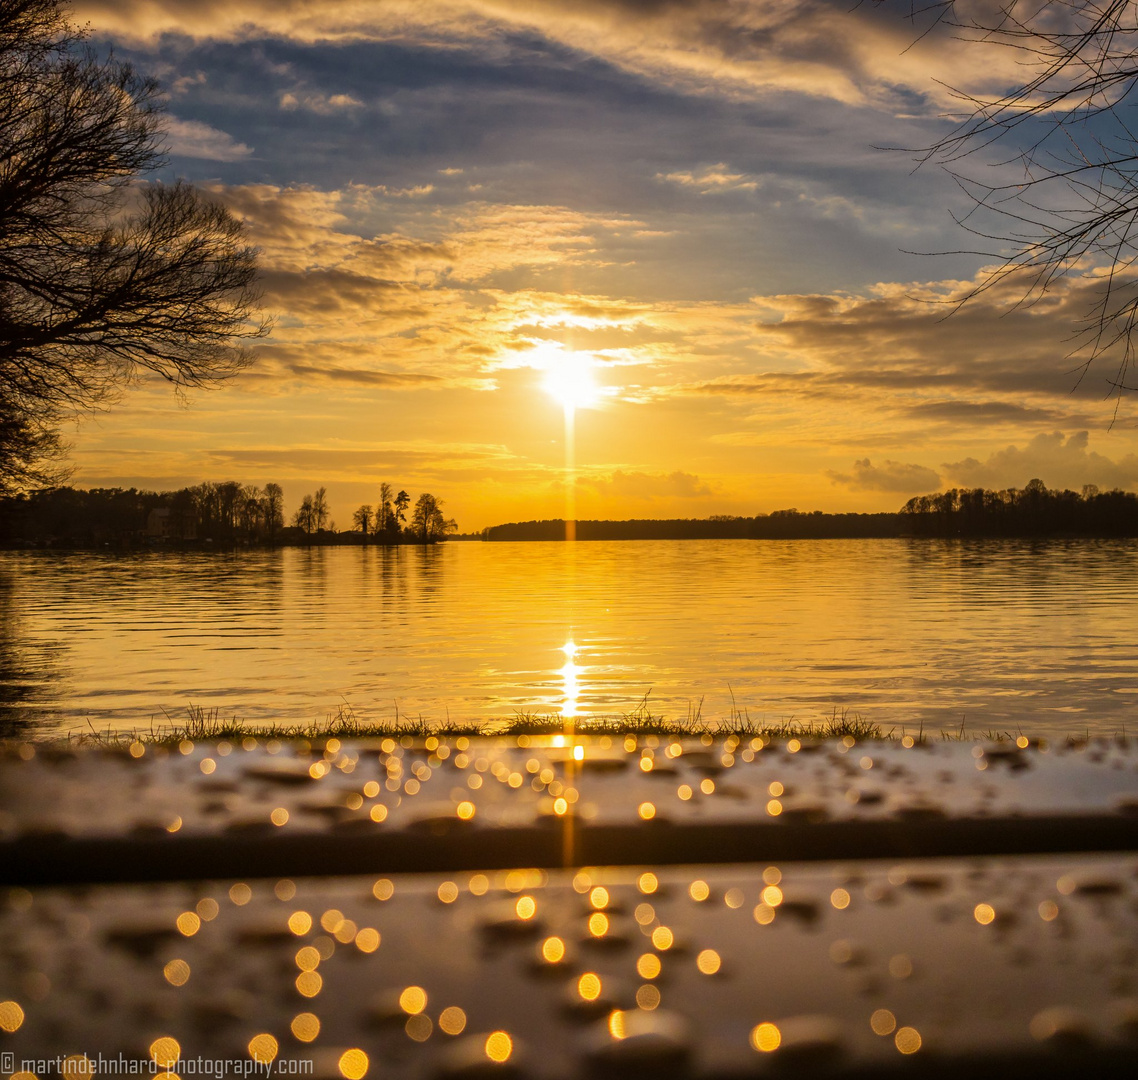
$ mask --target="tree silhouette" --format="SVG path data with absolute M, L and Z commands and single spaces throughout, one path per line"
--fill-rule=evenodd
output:
M 324 529 L 328 519 L 329 512 L 328 508 L 326 488 L 320 487 L 312 497 L 312 510 L 315 531 L 320 531 Z
M 1138 325 L 1138 142 L 1127 110 L 1138 80 L 1138 5 L 1132 0 L 1042 0 L 1034 4 L 959 5 L 953 0 L 936 0 L 926 5 L 909 4 L 910 14 L 935 18 L 964 38 L 1005 47 L 1023 72 L 1024 80 L 1006 92 L 986 99 L 957 92 L 968 114 L 948 135 L 920 151 L 922 160 L 942 164 L 972 201 L 972 210 L 958 221 L 987 246 L 976 252 L 999 260 L 963 302 L 1010 279 L 1019 286 L 1021 302 L 1032 303 L 1047 293 L 1059 277 L 1079 271 L 1093 287 L 1084 325 L 1076 331 L 1074 348 L 1082 378 L 1094 362 L 1109 354 L 1115 366 L 1109 385 L 1118 397 L 1127 389 Z
M 263 519 L 267 537 L 270 541 L 274 540 L 278 531 L 284 526 L 283 509 L 283 491 L 278 484 L 271 482 L 265 485 L 262 496 L 263 506 Z
M 114 59 L 99 59 L 67 19 L 60 0 L 5 0 L 0 6 L 0 413 L 24 435 L 22 455 L 0 445 L 0 474 L 9 486 L 30 480 L 28 455 L 58 448 L 48 436 L 68 414 L 108 404 L 132 381 L 149 372 L 181 388 L 212 384 L 233 375 L 251 361 L 241 342 L 267 333 L 269 323 L 257 320 L 256 257 L 241 222 L 187 184 L 141 184 L 138 177 L 163 165 L 162 98 L 157 84 Z
M 406 521 L 406 510 L 411 499 L 405 490 L 400 490 L 394 500 L 394 517 L 396 529 Z
M 372 508 L 370 504 L 363 504 L 356 509 L 353 514 L 353 525 L 362 532 L 365 542 L 373 521 Z
M 410 531 L 416 540 L 421 544 L 435 543 L 444 539 L 448 533 L 455 530 L 457 526 L 454 521 L 445 519 L 442 513 L 442 501 L 427 492 L 419 496 L 414 508 L 410 525 Z

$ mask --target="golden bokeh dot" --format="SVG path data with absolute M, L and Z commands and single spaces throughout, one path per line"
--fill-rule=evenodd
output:
M 357 925 L 353 920 L 345 919 L 339 926 L 333 935 L 337 941 L 343 944 L 350 944 L 354 939 L 358 930 Z
M 781 1033 L 777 1025 L 769 1022 L 764 1022 L 755 1026 L 750 1033 L 750 1041 L 755 1050 L 766 1053 L 776 1050 L 781 1043 Z
M 287 809 L 283 807 L 277 807 L 271 812 L 270 817 L 271 822 L 276 826 L 283 826 L 289 821 L 289 813 Z
M 896 1047 L 900 1053 L 907 1055 L 915 1053 L 921 1048 L 922 1042 L 921 1036 L 915 1028 L 906 1026 L 898 1029 L 894 1037 Z
M 444 881 L 439 886 L 437 890 L 438 899 L 445 904 L 453 903 L 458 898 L 459 892 L 457 884 L 452 881 Z
M 459 803 L 456 809 L 457 816 L 462 820 L 470 820 L 475 815 L 476 809 L 474 804 L 470 801 L 464 800 Z
M 251 901 L 252 895 L 252 890 L 246 883 L 236 883 L 229 889 L 229 896 L 232 902 L 238 906 L 243 906 Z
M 981 903 L 976 905 L 973 911 L 973 915 L 977 923 L 984 925 L 990 924 L 995 918 L 995 909 L 989 904 L 985 903 Z
M 762 876 L 765 884 L 770 885 L 778 885 L 782 879 L 782 875 L 780 869 L 776 866 L 769 866 L 764 871 Z
M 295 984 L 298 991 L 302 996 L 310 998 L 318 995 L 322 989 L 323 979 L 316 970 L 301 971 L 296 980 Z
M 314 971 L 319 965 L 321 958 L 319 951 L 313 946 L 304 946 L 298 950 L 295 956 L 295 961 L 298 967 L 302 971 Z
M 577 990 L 580 997 L 586 1001 L 595 1001 L 600 995 L 602 988 L 601 978 L 595 973 L 587 972 L 578 977 Z
M 592 907 L 599 910 L 608 906 L 610 898 L 607 889 L 601 886 L 596 886 L 590 891 L 589 901 Z
M 706 975 L 716 974 L 720 970 L 721 964 L 721 958 L 717 951 L 710 949 L 705 949 L 698 954 L 696 962 L 699 971 Z
M 715 784 L 713 780 L 709 778 L 705 778 L 699 785 L 702 793 L 706 795 L 710 795 L 714 793 L 715 789 Z
M 337 909 L 328 909 L 321 915 L 320 922 L 321 927 L 329 934 L 334 934 L 341 926 L 345 920 L 342 912 Z
M 413 1015 L 420 1013 L 426 1008 L 428 998 L 426 992 L 420 986 L 409 986 L 402 991 L 399 998 L 399 1005 L 406 1012 Z
M 288 920 L 288 926 L 291 932 L 298 937 L 308 933 L 312 929 L 313 921 L 309 913 L 303 910 L 299 910 L 292 913 Z
M 724 901 L 727 906 L 732 909 L 737 909 L 741 907 L 745 901 L 745 895 L 742 889 L 735 887 L 728 890 L 724 896 Z
M 672 930 L 665 926 L 658 926 L 653 931 L 651 937 L 653 946 L 658 950 L 665 951 L 671 948 L 674 943 L 674 936 Z
M 764 888 L 761 894 L 761 898 L 762 902 L 773 908 L 779 906 L 783 900 L 783 891 L 776 885 L 772 884 Z
M 541 950 L 543 959 L 548 963 L 552 964 L 561 962 L 565 955 L 565 944 L 561 938 L 554 936 L 546 939 L 542 944 Z
M 646 801 L 640 804 L 638 808 L 638 814 L 641 819 L 646 820 L 650 820 L 655 817 L 656 809 L 653 803 Z
M 378 803 L 371 807 L 369 814 L 370 819 L 374 822 L 379 823 L 384 821 L 388 815 L 388 809 L 384 804 Z M 386 899 L 381 896 L 380 899 Z
M 912 975 L 913 969 L 913 965 L 911 959 L 908 955 L 902 953 L 892 956 L 888 963 L 888 968 L 891 975 L 897 979 L 905 979 Z
M 644 979 L 655 979 L 660 973 L 662 966 L 660 959 L 655 953 L 645 953 L 638 958 L 636 966 L 637 973 Z
M 197 933 L 201 925 L 201 919 L 195 912 L 187 911 L 182 913 L 178 916 L 176 921 L 177 929 L 185 936 L 190 937 Z
M 417 1042 L 426 1042 L 430 1037 L 433 1031 L 433 1024 L 430 1018 L 422 1012 L 409 1017 L 405 1023 L 404 1030 L 408 1037 Z
M 381 942 L 381 936 L 378 930 L 370 927 L 366 927 L 359 930 L 355 937 L 355 943 L 358 949 L 362 952 L 368 954 L 375 952 Z
M 10 1033 L 14 1032 L 22 1026 L 25 1018 L 25 1013 L 21 1006 L 14 1000 L 0 1001 L 0 1030 Z
M 641 1010 L 648 1011 L 653 1010 L 659 1006 L 661 999 L 661 995 L 659 990 L 654 984 L 644 984 L 637 989 L 636 996 L 636 1001 L 637 1005 Z
M 489 888 L 489 878 L 483 874 L 475 874 L 469 879 L 468 888 L 472 895 L 481 896 L 485 894 Z
M 688 784 L 681 784 L 677 790 L 677 796 L 683 801 L 689 801 L 693 795 L 693 790 Z
M 835 888 L 831 894 L 830 901 L 832 906 L 838 910 L 844 910 L 849 906 L 851 898 L 849 892 L 843 888 Z
M 708 885 L 705 881 L 697 879 L 691 883 L 688 890 L 690 898 L 698 902 L 702 902 L 707 900 L 710 894 L 710 889 Z
M 279 900 L 286 902 L 292 899 L 296 893 L 296 886 L 294 882 L 289 879 L 280 879 L 274 887 L 274 893 Z
M 59 1066 L 59 1071 L 65 1080 L 90 1080 L 95 1071 L 95 1063 L 83 1054 L 68 1055 Z
M 206 757 L 202 760 L 199 765 L 200 770 L 203 774 L 208 775 L 212 774 L 216 769 L 216 762 L 211 758 Z
M 203 922 L 208 922 L 216 918 L 220 911 L 220 906 L 216 900 L 207 897 L 199 900 L 195 907 L 196 912 Z
M 536 902 L 532 896 L 526 895 L 518 898 L 515 905 L 515 910 L 518 918 L 524 921 L 532 919 L 536 912 Z
M 643 894 L 648 895 L 656 892 L 659 884 L 657 876 L 651 872 L 645 872 L 639 876 L 637 884 L 638 890 Z
M 321 1025 L 317 1016 L 309 1011 L 295 1015 L 290 1025 L 290 1029 L 294 1037 L 299 1041 L 307 1043 L 314 1041 L 319 1034 Z
M 488 1059 L 499 1064 L 508 1061 L 513 1051 L 513 1043 L 511 1037 L 504 1031 L 495 1031 L 488 1036 L 484 1045 L 484 1051 Z
M 361 1080 L 367 1074 L 369 1066 L 369 1060 L 367 1055 L 362 1049 L 354 1048 L 346 1051 L 341 1055 L 338 1064 L 339 1071 L 346 1080 Z
M 776 798 L 780 797 L 784 794 L 785 790 L 784 786 L 781 782 L 773 781 L 768 786 L 768 792 L 770 796 Z
M 896 1028 L 896 1017 L 889 1009 L 882 1008 L 874 1011 L 870 1018 L 870 1025 L 875 1034 L 882 1036 L 886 1036 L 894 1032 Z
M 375 882 L 372 891 L 374 896 L 381 901 L 386 901 L 392 897 L 394 890 L 393 883 L 387 879 L 380 879 Z
M 172 959 L 163 967 L 163 973 L 167 982 L 176 987 L 181 987 L 189 980 L 191 972 L 189 963 L 182 959 Z
M 1057 904 L 1050 900 L 1044 900 L 1038 906 L 1038 913 L 1041 919 L 1048 922 L 1052 921 L 1059 915 L 1059 908 Z
M 634 909 L 634 917 L 640 926 L 646 926 L 652 923 L 655 919 L 655 910 L 651 904 L 645 903 L 641 903 Z
M 590 917 L 588 921 L 588 928 L 592 936 L 599 938 L 607 934 L 609 927 L 609 921 L 607 916 L 602 912 L 594 912 Z
M 771 816 L 779 816 L 782 812 L 782 803 L 776 799 L 770 799 L 766 805 L 766 812 Z
M 149 1054 L 152 1060 L 159 1066 L 164 1068 L 173 1064 L 179 1060 L 181 1053 L 181 1047 L 177 1040 L 168 1036 L 163 1036 L 154 1040 L 149 1047 Z
M 762 925 L 769 925 L 775 919 L 775 909 L 766 903 L 760 903 L 753 909 L 753 916 L 756 922 Z
M 449 1006 L 442 1011 L 439 1018 L 439 1027 L 444 1033 L 454 1036 L 461 1034 L 467 1024 L 467 1018 L 463 1009 L 457 1006 Z
M 261 1033 L 254 1036 L 250 1041 L 247 1048 L 250 1056 L 254 1061 L 263 1064 L 271 1063 L 276 1057 L 279 1049 L 279 1045 L 275 1037 L 268 1033 Z

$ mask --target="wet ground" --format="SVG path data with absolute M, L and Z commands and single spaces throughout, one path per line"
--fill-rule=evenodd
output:
M 342 1077 L 525 1076 L 988 1075 L 1132 1074 L 1138 1065 L 1138 751 L 1120 741 L 1049 748 L 1035 744 L 920 743 L 527 738 L 211 744 L 78 750 L 11 744 L 0 759 L 0 1047 L 4 1072 L 79 1078 L 129 1062 L 187 1077 L 207 1071 Z

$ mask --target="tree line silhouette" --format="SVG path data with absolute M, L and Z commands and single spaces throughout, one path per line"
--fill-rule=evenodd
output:
M 0 541 L 10 545 L 113 546 L 120 547 L 169 544 L 203 544 L 225 546 L 294 544 L 434 544 L 456 531 L 456 523 L 443 517 L 441 500 L 429 493 L 421 494 L 412 507 L 410 495 L 386 482 L 381 484 L 377 506 L 363 505 L 353 513 L 354 530 L 343 532 L 331 521 L 326 487 L 304 495 L 295 513 L 287 520 L 282 486 L 272 482 L 260 487 L 235 481 L 209 482 L 165 492 L 117 488 L 80 489 L 60 487 L 0 498 Z
M 719 515 L 704 519 L 579 520 L 575 524 L 576 540 L 719 539 L 797 539 L 926 537 L 1031 537 L 1070 536 L 1091 537 L 1138 536 L 1138 494 L 1117 489 L 1104 492 L 1094 485 L 1085 485 L 1081 492 L 1048 489 L 1039 479 L 1033 479 L 1022 489 L 956 489 L 912 498 L 896 513 L 826 513 L 786 509 L 752 517 Z M 482 530 L 486 541 L 565 541 L 566 523 L 562 518 L 504 524 Z
M 0 499 L 0 543 L 75 546 L 179 543 L 236 546 L 254 544 L 432 544 L 455 534 L 456 523 L 442 514 L 443 501 L 425 492 L 413 503 L 406 491 L 382 482 L 376 503 L 360 505 L 353 513 L 351 531 L 339 531 L 330 517 L 326 488 L 304 495 L 292 517 L 286 519 L 283 489 L 273 482 L 261 487 L 230 482 L 207 482 L 167 493 L 118 488 L 85 490 L 62 487 Z M 957 537 L 1138 536 L 1138 494 L 1086 485 L 1080 491 L 1049 489 L 1037 478 L 1021 489 L 957 489 L 912 498 L 897 513 L 843 513 L 803 512 L 793 508 L 754 516 L 719 515 L 704 519 L 581 520 L 575 524 L 577 540 L 890 538 L 910 536 Z M 489 541 L 564 541 L 567 523 L 560 518 L 496 525 L 468 538 Z

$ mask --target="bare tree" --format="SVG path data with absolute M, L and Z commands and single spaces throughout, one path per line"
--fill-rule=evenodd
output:
M 363 504 L 356 509 L 353 514 L 353 524 L 362 532 L 365 542 L 373 521 L 372 507 L 368 504 Z
M 161 101 L 158 85 L 114 59 L 99 59 L 67 20 L 60 0 L 5 0 L 0 5 L 0 411 L 23 418 L 32 430 L 53 430 L 66 415 L 112 402 L 131 381 L 151 372 L 181 388 L 213 384 L 236 373 L 251 361 L 241 341 L 266 334 L 269 324 L 257 317 L 256 256 L 240 221 L 187 184 L 140 183 L 139 175 L 164 165 Z M 14 476 L 13 459 L 3 453 L 0 472 Z
M 64 483 L 69 471 L 62 463 L 64 448 L 56 432 L 38 424 L 31 418 L 10 407 L 0 397 L 0 498 L 28 488 L 54 487 Z
M 922 160 L 942 163 L 972 201 L 972 210 L 958 221 L 987 245 L 977 252 L 999 261 L 964 301 L 1014 277 L 1023 302 L 1031 303 L 1047 293 L 1061 275 L 1089 273 L 1093 299 L 1072 349 L 1083 377 L 1094 362 L 1109 355 L 1115 367 L 1108 386 L 1119 396 L 1126 390 L 1138 334 L 1138 141 L 1128 108 L 1138 80 L 1138 4 L 1133 0 L 1039 0 L 1029 3 L 961 5 L 952 0 L 935 0 L 909 9 L 948 25 L 961 37 L 1006 48 L 1021 69 L 1024 78 L 1004 93 L 983 99 L 958 91 L 967 114 L 952 132 L 922 151 Z
M 270 482 L 264 486 L 262 499 L 263 505 L 262 513 L 267 537 L 270 541 L 275 539 L 277 532 L 284 526 L 283 511 L 283 491 L 278 484 Z
M 310 536 L 317 528 L 312 495 L 305 495 L 302 500 L 302 504 L 293 517 L 293 525 Z
M 456 523 L 452 520 L 445 519 L 442 513 L 442 501 L 429 493 L 422 493 L 416 502 L 409 527 L 416 540 L 423 544 L 435 543 L 445 539 L 448 533 L 457 529 Z
M 328 508 L 326 488 L 320 487 L 312 497 L 312 505 L 314 518 L 315 530 L 320 532 L 324 529 L 328 519 L 329 512 Z

